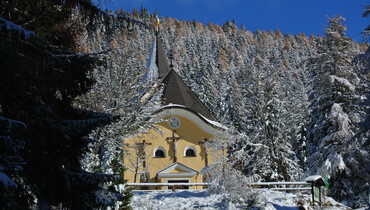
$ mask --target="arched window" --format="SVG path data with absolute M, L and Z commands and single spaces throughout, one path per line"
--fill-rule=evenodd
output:
M 159 146 L 155 148 L 154 151 L 154 157 L 165 157 L 166 155 L 165 149 L 163 147 Z
M 189 146 L 185 148 L 185 155 L 184 153 L 185 157 L 195 157 L 196 155 L 196 150 L 193 146 Z

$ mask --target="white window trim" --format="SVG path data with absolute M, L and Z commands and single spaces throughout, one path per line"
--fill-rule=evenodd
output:
M 194 150 L 195 156 L 196 158 L 197 156 L 197 151 L 195 147 L 193 146 L 187 146 L 184 150 L 184 157 L 194 157 L 192 156 L 186 156 L 186 152 L 189 148 L 190 149 Z
M 156 156 L 155 155 L 156 151 L 159 150 L 163 151 L 164 153 L 164 157 L 167 157 L 166 152 L 166 150 L 161 146 L 156 146 L 158 147 L 154 148 L 153 157 L 158 157 Z M 158 158 L 160 158 L 159 156 Z

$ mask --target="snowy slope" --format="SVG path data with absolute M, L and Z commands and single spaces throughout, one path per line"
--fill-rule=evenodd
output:
M 222 202 L 225 200 L 223 194 L 210 194 L 205 190 L 196 190 L 186 191 L 188 190 L 180 191 L 173 192 L 171 191 L 135 192 L 130 205 L 135 209 L 159 209 L 163 210 L 168 209 L 206 209 L 245 209 L 247 205 L 240 203 L 228 203 Z M 262 198 L 255 206 L 265 209 L 271 210 L 276 209 L 299 209 L 299 207 L 303 207 L 305 209 L 312 209 L 310 202 L 310 194 L 303 194 L 297 193 L 297 194 L 268 190 L 261 190 L 260 194 Z M 324 204 L 323 209 L 351 209 L 336 202 L 331 198 L 326 197 L 323 202 Z

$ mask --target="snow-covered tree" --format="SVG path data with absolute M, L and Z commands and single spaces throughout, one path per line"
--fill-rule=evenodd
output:
M 126 169 L 132 171 L 134 174 L 134 183 L 139 182 L 141 182 L 141 178 L 146 176 L 146 172 L 148 172 L 148 168 L 152 165 L 148 161 L 149 157 L 153 156 L 152 152 L 151 154 L 146 152 L 146 146 L 145 141 L 140 135 L 135 137 L 134 136 L 134 140 L 133 144 L 124 144 L 123 151 L 123 152 L 126 157 L 126 162 L 124 163 L 123 164 Z
M 82 53 L 76 52 L 74 38 L 74 24 L 69 24 L 73 12 L 77 9 L 85 19 L 89 19 L 104 14 L 89 1 L 61 1 L 57 0 L 25 2 L 16 0 L 12 1 L 1 2 L 0 39 L 0 65 L 2 69 L 0 73 L 1 145 L 6 144 L 1 150 L 10 149 L 1 154 L 1 187 L 1 199 L 1 205 L 6 208 L 39 208 L 43 209 L 56 208 L 72 208 L 79 209 L 104 208 L 114 205 L 114 200 L 124 196 L 116 190 L 102 187 L 104 183 L 114 181 L 118 178 L 112 174 L 92 173 L 83 170 L 80 161 L 83 155 L 87 150 L 87 144 L 95 140 L 86 137 L 94 128 L 108 124 L 113 120 L 112 115 L 79 109 L 71 105 L 76 96 L 86 93 L 93 83 L 92 79 L 86 76 L 96 64 L 98 60 L 94 56 L 100 50 L 90 53 Z M 11 165 L 15 167 L 10 170 Z
M 329 18 L 329 24 L 325 30 L 326 36 L 319 45 L 318 56 L 311 59 L 310 67 L 313 75 L 312 103 L 310 107 L 310 122 L 307 132 L 308 154 L 308 169 L 307 174 L 318 174 L 330 177 L 330 194 L 341 201 L 345 202 L 351 206 L 358 206 L 360 201 L 362 203 L 369 185 L 369 177 L 367 171 L 360 169 L 364 162 L 369 162 L 369 154 L 363 140 L 354 138 L 356 124 L 363 121 L 363 106 L 360 105 L 364 98 L 359 95 L 360 81 L 356 67 L 351 63 L 354 57 L 353 49 L 351 50 L 352 41 L 345 34 L 346 28 L 343 23 L 344 19 L 340 15 L 333 18 Z
M 240 151 L 230 152 L 242 139 L 246 138 L 244 134 L 239 132 L 234 127 L 229 127 L 227 130 L 220 132 L 220 138 L 212 139 L 212 142 L 205 142 L 209 151 L 210 156 L 213 157 L 215 161 L 209 166 L 203 169 L 204 170 L 200 172 L 204 174 L 206 173 L 211 176 L 206 181 L 211 183 L 207 191 L 210 193 L 223 194 L 224 196 L 221 202 L 224 206 L 229 206 L 230 203 L 239 204 L 246 204 L 253 206 L 257 203 L 261 203 L 259 193 L 252 190 L 250 183 L 258 180 L 258 176 L 245 176 L 239 169 L 235 167 L 243 158 L 244 153 Z
M 291 135 L 293 135 L 294 128 L 290 123 L 292 121 L 292 115 L 287 109 L 286 103 L 280 100 L 281 96 L 277 91 L 277 81 L 274 77 L 273 72 L 263 69 L 263 59 L 257 57 L 257 61 L 253 62 L 255 65 L 249 71 L 250 78 L 248 82 L 244 87 L 246 92 L 246 107 L 248 111 L 246 119 L 246 134 L 248 137 L 248 141 L 244 141 L 238 142 L 241 150 L 244 151 L 243 168 L 244 172 L 248 175 L 259 175 L 261 179 L 266 181 L 281 180 L 287 180 L 297 179 L 302 171 L 299 166 L 295 154 L 292 149 Z
M 24 147 L 25 143 L 25 135 L 27 127 L 23 122 L 17 121 L 0 116 L 0 186 L 0 208 L 5 209 L 20 209 L 23 207 L 30 205 L 29 201 L 31 197 L 31 194 L 27 192 L 25 188 L 26 186 L 21 183 L 24 182 L 23 172 L 23 168 L 25 165 L 25 161 L 20 153 Z M 0 115 L 2 115 L 2 111 L 0 109 Z
M 89 144 L 89 151 L 81 160 L 85 170 L 92 172 L 100 172 L 120 176 L 120 180 L 113 183 L 111 187 L 117 187 L 124 183 L 123 170 L 134 170 L 140 175 L 146 169 L 142 167 L 144 162 L 141 158 L 124 163 L 123 156 L 127 156 L 136 153 L 141 157 L 142 147 L 133 144 L 129 147 L 125 144 L 124 140 L 128 138 L 136 137 L 150 129 L 154 122 L 149 122 L 154 111 L 158 109 L 160 105 L 160 86 L 152 87 L 153 84 L 145 82 L 143 75 L 148 71 L 145 67 L 150 49 L 153 40 L 149 30 L 142 24 L 131 25 L 128 21 L 116 19 L 109 24 L 105 24 L 105 17 L 95 19 L 96 31 L 89 31 L 83 30 L 77 33 L 79 49 L 83 52 L 86 52 L 98 49 L 103 50 L 114 46 L 107 54 L 100 55 L 100 59 L 104 60 L 104 64 L 95 68 L 90 77 L 96 81 L 96 82 L 90 91 L 76 99 L 75 105 L 97 111 L 109 113 L 117 116 L 117 120 L 113 123 L 93 131 L 90 135 L 90 137 L 98 140 Z M 82 29 L 86 28 L 85 25 L 89 23 L 77 16 L 76 19 Z M 127 18 L 131 18 L 129 13 L 123 13 Z M 122 12 L 118 12 L 117 17 L 123 16 Z M 91 39 L 86 39 L 87 34 L 90 34 Z M 151 93 L 148 98 L 146 93 Z M 140 15 L 136 11 L 136 16 Z M 146 12 L 142 9 L 144 15 Z M 146 160 L 149 154 L 144 158 Z

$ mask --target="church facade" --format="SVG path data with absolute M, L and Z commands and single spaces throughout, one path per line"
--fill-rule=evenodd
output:
M 143 78 L 147 80 L 159 80 L 163 87 L 162 100 L 162 107 L 153 114 L 152 121 L 157 123 L 154 124 L 154 128 L 145 133 L 129 139 L 124 140 L 124 164 L 126 168 L 124 175 L 124 179 L 128 180 L 128 183 L 204 183 L 210 174 L 204 173 L 204 169 L 208 167 L 215 159 L 217 155 L 211 155 L 208 146 L 214 138 L 219 137 L 225 128 L 220 124 L 216 120 L 200 100 L 181 79 L 173 69 L 169 67 L 158 33 L 157 32 L 153 42 L 152 50 L 148 64 L 148 72 Z M 200 189 L 204 187 L 196 186 L 182 186 L 182 188 L 189 189 Z M 167 189 L 172 187 L 156 187 L 154 186 L 149 188 L 141 187 L 141 189 Z M 144 95 L 143 99 L 145 100 L 150 95 Z M 219 156 L 225 153 L 221 150 Z

